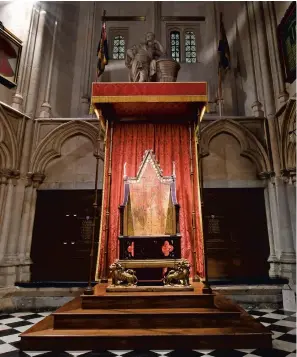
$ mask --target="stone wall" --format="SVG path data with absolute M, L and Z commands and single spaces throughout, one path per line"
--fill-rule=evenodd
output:
M 30 281 L 30 251 L 37 189 L 77 189 L 92 188 L 94 179 L 94 159 L 93 154 L 97 130 L 97 120 L 88 114 L 92 83 L 95 79 L 96 67 L 96 52 L 101 30 L 101 15 L 104 8 L 109 16 L 145 16 L 147 21 L 107 22 L 108 39 L 118 31 L 124 31 L 127 37 L 127 48 L 140 42 L 147 31 L 154 31 L 161 42 L 168 49 L 167 33 L 171 27 L 194 28 L 197 34 L 198 62 L 194 64 L 183 64 L 178 81 L 208 81 L 211 113 L 207 114 L 202 122 L 202 139 L 205 187 L 264 187 L 270 250 L 270 276 L 287 276 L 294 285 L 296 263 L 294 243 L 295 229 L 295 211 L 296 143 L 292 134 L 296 117 L 296 86 L 286 84 L 282 75 L 276 40 L 276 28 L 288 6 L 287 2 L 75 2 L 47 2 L 35 3 L 6 2 L 0 5 L 0 21 L 24 42 L 18 88 L 10 90 L 0 85 L 0 208 L 0 286 L 13 285 L 15 281 Z M 231 53 L 231 68 L 223 83 L 224 99 L 223 119 L 218 116 L 218 108 L 215 102 L 217 87 L 217 48 L 219 36 L 219 15 L 222 11 Z M 105 81 L 127 81 L 128 73 L 123 61 L 111 60 L 100 80 Z M 162 20 L 162 16 L 205 16 L 205 21 L 193 24 Z M 100 188 L 103 166 L 101 162 L 98 184 Z
M 224 115 L 260 116 L 264 109 L 264 91 L 262 81 L 261 63 L 259 55 L 259 36 L 255 6 L 250 2 L 140 2 L 69 2 L 42 2 L 41 6 L 35 5 L 32 13 L 32 3 L 23 2 L 21 11 L 15 12 L 15 2 L 0 4 L 0 21 L 24 41 L 21 66 L 25 68 L 26 78 L 19 78 L 24 84 L 21 95 L 23 99 L 22 105 L 15 104 L 15 109 L 24 109 L 27 114 L 33 114 L 37 117 L 44 116 L 42 105 L 46 100 L 47 85 L 50 80 L 49 103 L 51 107 L 50 117 L 75 117 L 88 116 L 92 81 L 96 81 L 96 52 L 101 30 L 101 16 L 105 8 L 108 16 L 144 16 L 146 21 L 107 21 L 107 30 L 111 58 L 112 40 L 117 31 L 126 35 L 126 48 L 143 41 L 146 31 L 153 31 L 169 53 L 168 31 L 172 28 L 191 29 L 196 33 L 197 55 L 197 63 L 191 64 L 183 63 L 177 81 L 208 81 L 209 100 L 214 103 L 217 98 L 218 77 L 217 73 L 218 57 L 217 50 L 219 38 L 219 14 L 222 12 L 231 55 L 231 68 L 223 83 Z M 283 16 L 290 2 L 263 3 L 263 12 L 270 56 L 270 65 L 273 75 L 273 87 L 277 109 L 286 98 L 277 99 L 286 87 L 290 97 L 295 95 L 295 85 L 283 84 L 277 61 L 275 37 L 275 28 Z M 111 60 L 100 80 L 105 81 L 128 81 L 128 72 L 123 60 Z M 11 105 L 15 91 L 0 87 L 0 100 Z M 192 22 L 167 19 L 171 16 L 205 16 L 205 21 Z M 57 27 L 51 75 L 49 80 L 49 71 L 55 20 Z M 38 42 L 37 32 L 42 33 L 41 46 L 35 46 Z M 32 66 L 38 69 L 28 76 L 28 72 Z M 40 51 L 42 59 L 32 62 L 33 58 L 38 56 Z M 40 21 L 40 11 L 45 11 L 43 21 Z M 33 17 L 32 30 L 30 34 L 30 17 Z M 16 18 L 16 13 L 23 14 L 20 20 Z M 217 105 L 212 105 L 212 110 L 218 111 Z

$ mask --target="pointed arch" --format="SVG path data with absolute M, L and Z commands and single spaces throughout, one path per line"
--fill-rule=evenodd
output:
M 202 129 L 201 134 L 201 142 L 202 156 L 204 157 L 209 155 L 209 147 L 210 143 L 214 137 L 222 133 L 227 133 L 234 137 L 238 142 L 240 146 L 240 155 L 249 159 L 256 165 L 257 171 L 258 174 L 271 171 L 271 167 L 269 159 L 266 150 L 260 142 L 255 135 L 242 125 L 230 119 L 220 119 L 208 125 Z
M 0 104 L 0 152 L 1 164 L 2 168 L 17 169 L 19 155 L 18 153 L 17 138 L 12 126 L 3 109 Z
M 291 170 L 296 168 L 296 99 L 289 99 L 286 106 L 285 110 L 283 114 L 283 118 L 281 128 L 281 151 L 282 163 L 283 169 Z
M 44 173 L 47 166 L 51 161 L 61 156 L 61 150 L 64 142 L 70 138 L 74 136 L 81 135 L 87 137 L 93 144 L 95 151 L 97 137 L 98 133 L 98 128 L 91 124 L 85 121 L 79 120 L 71 121 L 66 123 L 59 126 L 46 135 L 43 139 L 38 145 L 33 154 L 30 167 L 30 172 L 39 172 Z M 102 152 L 101 155 L 102 160 L 104 159 L 104 155 Z

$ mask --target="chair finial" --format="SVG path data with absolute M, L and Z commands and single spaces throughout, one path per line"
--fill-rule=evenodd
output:
M 124 172 L 123 177 L 124 179 L 127 178 L 126 167 L 127 163 L 125 161 L 124 166 Z

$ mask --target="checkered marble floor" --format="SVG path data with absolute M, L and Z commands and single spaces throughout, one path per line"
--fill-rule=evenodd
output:
M 19 334 L 41 320 L 51 312 L 40 312 L 36 313 L 30 312 L 22 312 L 7 314 L 0 314 L 0 357 L 25 357 L 30 356 L 65 357 L 69 356 L 80 357 L 159 357 L 197 357 L 201 356 L 212 357 L 286 357 L 296 357 L 296 313 L 291 311 L 264 309 L 253 309 L 248 312 L 261 322 L 264 326 L 268 326 L 273 333 L 273 349 L 268 350 L 260 349 L 238 350 L 196 350 L 190 351 L 166 350 L 158 351 L 154 350 L 132 351 L 115 351 L 111 350 L 103 352 L 87 351 L 67 351 L 60 353 L 47 351 L 29 352 L 23 352 L 19 351 Z

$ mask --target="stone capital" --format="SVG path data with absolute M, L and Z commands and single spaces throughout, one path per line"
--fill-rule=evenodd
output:
M 262 109 L 262 105 L 257 99 L 251 106 L 253 112 L 255 117 L 264 117 L 264 111 Z
M 45 178 L 45 174 L 40 172 L 32 173 L 30 171 L 27 175 L 27 181 L 28 179 L 27 186 L 29 186 L 33 185 L 33 187 L 37 189 L 42 182 L 43 182 Z
M 289 98 L 289 95 L 287 91 L 286 90 L 285 88 L 284 91 L 280 92 L 278 98 L 278 99 L 280 103 L 281 104 L 286 103 Z
M 258 175 L 259 179 L 264 180 L 269 180 L 272 182 L 270 183 L 275 183 L 275 172 L 271 171 L 264 171 L 266 172 L 262 172 L 258 173 Z
M 13 97 L 12 106 L 15 109 L 21 111 L 23 111 L 23 97 L 20 93 L 16 93 Z
M 291 184 L 296 185 L 296 170 L 295 168 L 293 169 L 282 169 L 281 172 L 281 178 L 285 184 Z
M 16 185 L 18 180 L 20 177 L 20 171 L 15 169 L 11 169 L 5 168 L 4 169 L 0 169 L 0 183 L 3 184 L 7 184 L 11 179 L 11 181 L 14 186 Z
M 51 111 L 51 107 L 50 103 L 46 102 L 44 102 L 41 107 L 39 115 L 39 118 L 50 118 L 52 115 Z

